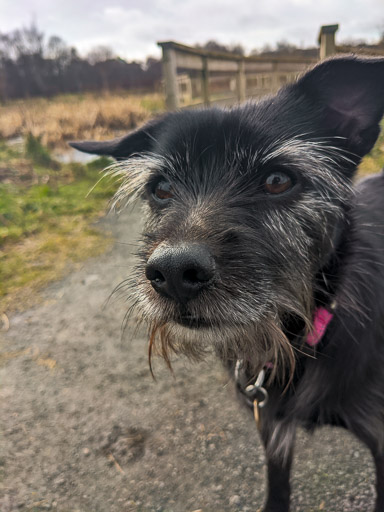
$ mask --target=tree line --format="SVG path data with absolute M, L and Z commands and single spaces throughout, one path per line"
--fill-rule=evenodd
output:
M 94 49 L 84 58 L 80 57 L 75 47 L 68 46 L 59 36 L 52 36 L 48 38 L 33 24 L 31 26 L 5 33 L 0 33 L 0 101 L 4 102 L 11 99 L 41 96 L 47 97 L 64 93 L 79 93 L 105 90 L 110 91 L 122 89 L 154 89 L 161 79 L 161 61 L 154 58 L 148 58 L 145 63 L 135 62 L 128 62 L 114 55 L 110 48 L 101 46 Z

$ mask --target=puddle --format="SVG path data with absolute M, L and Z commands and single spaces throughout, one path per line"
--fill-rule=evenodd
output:
M 100 157 L 99 156 L 81 152 L 73 148 L 67 148 L 69 149 L 53 150 L 52 152 L 53 158 L 61 163 L 65 163 L 63 164 L 74 162 L 85 164 L 90 162 Z
M 18 146 L 23 144 L 24 143 L 24 139 L 21 135 L 19 136 L 13 137 L 6 140 L 7 145 L 12 146 Z
M 75 162 L 85 164 L 90 162 L 98 158 L 98 156 L 85 153 L 79 151 L 75 149 L 68 146 L 68 148 L 62 148 L 52 150 L 52 155 L 54 159 L 61 163 L 67 164 L 68 163 Z M 16 136 L 6 140 L 7 145 L 21 152 L 23 149 L 24 141 L 24 137 L 20 136 Z

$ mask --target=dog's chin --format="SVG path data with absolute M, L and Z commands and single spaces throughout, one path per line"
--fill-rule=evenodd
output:
M 168 322 L 168 326 L 171 333 L 179 336 L 183 336 L 201 338 L 206 336 L 210 336 L 212 333 L 223 334 L 226 330 L 225 326 L 216 325 L 200 319 L 193 319 L 188 320 L 181 320 Z
M 189 346 L 192 344 L 199 347 L 204 350 L 208 350 L 216 346 L 224 340 L 228 340 L 235 335 L 233 326 L 217 325 L 200 319 L 186 320 L 182 321 L 178 320 L 167 323 L 168 332 L 171 338 L 176 341 L 179 346 Z
M 176 322 L 174 322 L 184 327 L 195 330 L 208 329 L 213 328 L 218 325 L 214 322 L 210 320 L 206 320 L 205 318 L 189 316 L 183 316 L 179 318 L 178 318 Z

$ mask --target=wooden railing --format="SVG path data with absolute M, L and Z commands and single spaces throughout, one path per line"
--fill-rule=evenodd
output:
M 248 96 L 258 95 L 276 90 L 284 83 L 291 81 L 300 73 L 317 60 L 313 58 L 289 57 L 278 57 L 274 58 L 257 56 L 247 57 L 231 54 L 201 50 L 183 45 L 172 41 L 158 43 L 163 53 L 163 71 L 167 108 L 171 111 L 180 107 L 183 94 L 181 85 L 183 83 L 191 95 L 192 85 L 188 83 L 188 76 L 190 81 L 200 82 L 199 86 L 194 83 L 194 88 L 199 90 L 202 101 L 205 105 L 210 105 L 212 94 L 211 87 L 215 81 L 226 76 L 230 84 L 229 88 L 236 100 L 243 101 Z
M 292 56 L 279 56 L 275 57 L 257 56 L 244 57 L 240 55 L 209 51 L 191 47 L 172 41 L 157 43 L 162 48 L 163 58 L 163 74 L 167 109 L 174 110 L 189 103 L 199 97 L 201 102 L 205 105 L 209 105 L 212 101 L 223 100 L 242 101 L 249 97 L 261 96 L 267 93 L 273 93 L 284 84 L 292 81 L 309 66 L 314 64 L 319 58 L 312 58 Z M 322 26 L 319 33 L 320 55 L 323 58 L 335 52 L 335 35 L 338 25 Z M 227 90 L 231 95 L 226 98 L 222 96 L 224 88 L 219 86 L 227 80 Z

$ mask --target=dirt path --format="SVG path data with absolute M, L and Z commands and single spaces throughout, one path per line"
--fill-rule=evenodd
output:
M 180 360 L 175 366 L 175 379 L 158 362 L 157 367 L 158 382 L 153 382 L 148 371 L 145 332 L 128 331 L 123 341 L 120 336 L 120 328 L 125 311 L 124 300 L 102 308 L 114 286 L 128 275 L 133 262 L 133 244 L 139 230 L 140 213 L 134 212 L 102 221 L 102 225 L 115 233 L 117 242 L 112 251 L 100 258 L 86 262 L 82 269 L 46 289 L 44 305 L 11 317 L 11 329 L 0 337 L 0 512 L 54 510 L 65 512 L 114 512 L 127 511 L 186 512 L 257 511 L 263 503 L 265 485 L 263 453 L 251 418 L 235 401 L 231 384 L 215 360 L 193 367 Z M 368 452 L 346 433 L 324 428 L 312 438 L 299 434 L 293 478 L 293 511 L 369 511 L 373 503 L 373 468 Z

